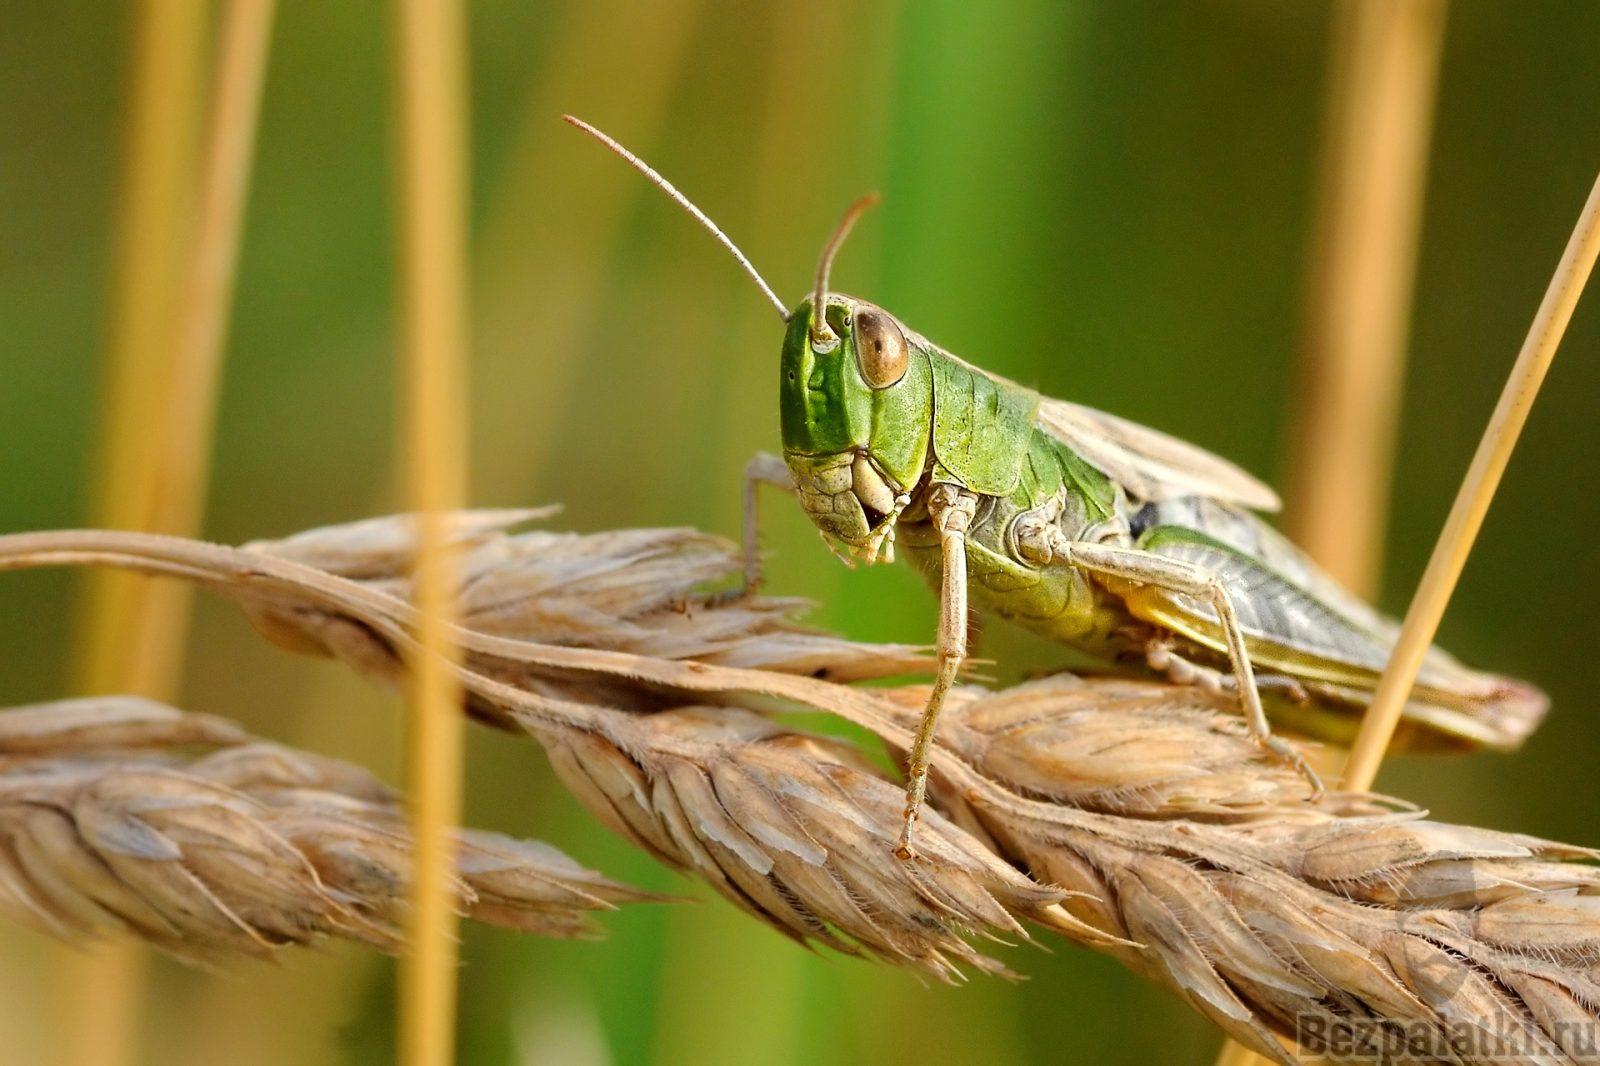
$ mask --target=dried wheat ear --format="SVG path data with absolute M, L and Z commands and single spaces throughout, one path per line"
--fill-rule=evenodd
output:
M 399 797 L 365 770 L 351 764 L 254 739 L 220 718 L 185 714 L 148 700 L 115 696 L 48 703 L 0 711 L 0 904 L 27 923 L 75 941 L 130 933 L 183 957 L 208 962 L 334 936 L 396 952 L 411 861 L 411 843 Z M 590 913 L 652 896 L 589 871 L 549 845 L 466 828 L 456 833 L 457 872 L 451 885 L 464 913 L 477 920 L 549 936 L 574 937 L 596 933 Z
M 903 799 L 895 776 L 852 743 L 808 734 L 773 720 L 774 710 L 829 712 L 877 735 L 897 755 L 908 742 L 922 691 L 841 684 L 926 667 L 920 649 L 855 643 L 800 627 L 797 600 L 721 598 L 704 590 L 738 572 L 732 546 L 692 530 L 633 530 L 587 535 L 507 532 L 529 512 L 467 512 L 456 523 L 464 573 L 461 678 L 475 716 L 540 740 L 565 784 L 602 821 L 661 860 L 700 875 L 731 901 L 790 936 L 956 978 L 963 967 L 1005 973 L 970 937 L 1027 939 L 1027 923 L 1115 956 L 1142 975 L 1172 989 L 1239 1041 L 1281 1062 L 1295 1062 L 1273 1036 L 1354 1028 L 1380 1036 L 1396 1061 L 1593 1061 L 1600 992 L 1600 871 L 1592 851 L 1514 834 L 1439 823 L 1384 796 L 1333 794 L 1311 805 L 1299 776 L 1260 756 L 1225 699 L 1162 684 L 1060 675 L 995 693 L 963 688 L 940 732 L 935 801 L 911 863 L 891 857 Z M 239 601 L 258 628 L 279 645 L 340 659 L 368 676 L 397 681 L 413 651 L 407 577 L 414 550 L 408 520 L 390 517 L 233 549 L 133 534 L 73 532 L 0 537 L 0 568 L 97 562 L 189 578 Z

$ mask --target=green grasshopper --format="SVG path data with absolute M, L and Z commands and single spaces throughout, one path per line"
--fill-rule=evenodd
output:
M 566 120 L 598 139 L 679 203 L 734 255 L 786 322 L 779 377 L 783 459 L 759 455 L 747 471 L 745 499 L 746 592 L 759 582 L 755 486 L 769 481 L 794 492 L 822 535 L 865 563 L 892 560 L 899 544 L 940 594 L 936 678 L 909 754 L 906 816 L 897 854 L 909 859 L 940 708 L 966 657 L 968 602 L 1088 653 L 1106 671 L 1149 674 L 1235 693 L 1251 735 L 1264 749 L 1305 773 L 1314 796 L 1322 785 L 1295 749 L 1270 732 L 1267 713 L 1295 731 L 1347 743 L 1389 659 L 1398 628 L 1319 570 L 1301 551 L 1251 512 L 1279 507 L 1273 491 L 1237 467 L 1188 443 L 1105 413 L 1050 398 L 960 360 L 873 304 L 828 290 L 830 266 L 852 225 L 874 198 L 862 198 L 847 212 L 822 252 L 813 292 L 790 312 L 734 243 L 668 181 L 600 130 L 569 116 Z M 1433 648 L 1410 698 L 1398 742 L 1413 748 L 1514 747 L 1539 723 L 1548 702 L 1526 683 L 1470 670 Z

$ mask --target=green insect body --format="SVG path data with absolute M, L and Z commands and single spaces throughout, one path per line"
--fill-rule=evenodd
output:
M 975 606 L 1095 656 L 1107 671 L 1145 671 L 1147 643 L 1165 640 L 1188 662 L 1219 672 L 1230 665 L 1215 611 L 1196 598 L 1146 583 L 1090 574 L 1052 559 L 1051 542 L 1109 544 L 1187 562 L 1218 573 L 1234 589 L 1245 638 L 1270 716 L 1292 730 L 1332 741 L 1349 741 L 1387 660 L 1396 627 L 1327 578 L 1301 551 L 1247 509 L 1201 495 L 1166 495 L 1156 502 L 1137 499 L 1039 423 L 1040 395 L 960 361 L 865 302 L 829 293 L 826 318 L 841 340 L 833 351 L 818 354 L 810 344 L 811 301 L 792 311 L 781 360 L 780 386 L 784 455 L 809 516 L 823 532 L 871 560 L 885 544 L 898 544 L 936 588 L 941 580 L 942 546 L 922 504 L 930 484 L 958 483 L 980 496 L 972 524 L 965 532 L 968 590 Z M 1410 749 L 1513 748 L 1536 726 L 1546 705 L 1542 694 L 1521 682 L 1470 671 L 1438 649 L 1429 654 L 1397 742 Z M 854 323 L 863 316 L 874 330 L 893 328 L 907 345 L 906 373 L 891 386 L 874 389 L 863 376 Z
M 767 479 L 793 490 L 823 536 L 866 563 L 892 559 L 898 544 L 939 592 L 938 671 L 908 762 L 908 802 L 899 855 L 909 858 L 940 707 L 965 657 L 968 602 L 1087 653 L 1107 672 L 1152 674 L 1233 691 L 1255 739 L 1320 785 L 1296 750 L 1272 735 L 1265 716 L 1306 735 L 1348 743 L 1388 661 L 1399 628 L 1326 576 L 1297 548 L 1251 512 L 1278 506 L 1272 491 L 1230 463 L 1174 438 L 1092 409 L 1047 397 L 958 359 L 868 302 L 828 291 L 830 261 L 868 200 L 852 206 L 824 251 L 813 295 L 789 312 L 730 240 L 671 184 L 602 132 L 569 118 L 638 168 L 694 216 L 735 256 L 788 323 L 779 367 L 783 462 L 776 470 L 759 456 L 746 489 L 747 589 L 758 581 L 754 484 Z M 1435 648 L 1429 653 L 1407 706 L 1396 744 L 1414 748 L 1515 747 L 1536 727 L 1548 706 L 1542 692 L 1522 682 L 1472 671 Z

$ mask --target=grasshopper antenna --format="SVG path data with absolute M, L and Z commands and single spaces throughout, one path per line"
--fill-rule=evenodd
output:
M 847 209 L 825 247 L 819 261 L 812 307 L 813 311 L 813 322 L 810 329 L 812 346 L 822 351 L 831 351 L 839 340 L 825 320 L 824 304 L 829 276 L 834 258 L 860 216 L 879 201 L 879 196 L 876 192 L 866 194 L 857 200 Z
M 671 183 L 645 162 L 603 131 L 572 115 L 562 115 L 564 121 L 590 135 L 642 173 L 649 181 L 665 193 L 694 218 L 733 255 L 743 269 L 776 308 L 781 317 L 787 322 L 790 316 L 784 305 L 746 256 L 712 220 Z

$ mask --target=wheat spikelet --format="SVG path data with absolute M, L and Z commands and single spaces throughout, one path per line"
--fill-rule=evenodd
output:
M 469 511 L 457 522 L 456 535 L 462 546 L 461 626 L 474 633 L 563 646 L 606 649 L 643 656 L 852 681 L 926 669 L 923 649 L 912 646 L 856 643 L 800 625 L 795 618 L 809 605 L 805 600 L 762 596 L 738 599 L 705 593 L 706 586 L 739 573 L 738 551 L 724 540 L 692 529 L 633 529 L 584 534 L 537 531 L 508 532 L 510 526 L 551 515 L 553 507 L 533 510 Z M 314 530 L 281 540 L 253 542 L 245 547 L 357 581 L 370 588 L 409 602 L 415 542 L 411 523 L 398 515 Z M 297 650 L 314 651 L 346 660 L 369 674 L 393 679 L 404 670 L 390 647 L 370 645 L 367 634 L 349 632 L 340 618 L 266 605 L 249 609 L 250 617 L 268 638 Z
M 886 860 L 898 834 L 904 792 L 846 743 L 786 730 L 757 715 L 731 708 L 686 707 L 642 717 L 597 709 L 590 729 L 554 728 L 530 717 L 530 729 L 545 745 L 562 780 L 598 819 L 666 863 L 695 872 L 740 907 L 793 938 L 915 966 L 946 980 L 958 976 L 957 963 L 1004 974 L 1006 968 L 978 953 L 960 934 L 976 931 L 1027 939 L 1020 918 L 1098 938 L 1096 931 L 1073 920 L 1058 905 L 1065 894 L 1022 876 L 976 840 L 935 814 L 929 820 L 916 863 Z
M 336 935 L 395 952 L 411 860 L 411 842 L 397 796 L 364 770 L 347 763 L 253 740 L 223 720 L 182 713 L 147 700 L 110 696 L 0 711 L 0 901 L 16 918 L 75 941 L 130 933 L 195 962 L 215 962 L 237 954 L 266 955 L 278 947 Z M 465 914 L 479 920 L 554 937 L 594 933 L 590 913 L 649 896 L 588 871 L 548 845 L 462 829 L 456 835 L 458 872 L 451 886 Z
M 1170 986 L 1238 1040 L 1281 1061 L 1289 1061 L 1267 1031 L 1313 1038 L 1352 1027 L 1418 1061 L 1481 1061 L 1510 1054 L 1541 1062 L 1594 1061 L 1595 1005 L 1600 1002 L 1600 868 L 1570 862 L 1596 853 L 1525 836 L 1433 822 L 1380 797 L 1335 795 L 1316 805 L 1291 802 L 1299 785 L 1292 771 L 1262 761 L 1242 730 L 1220 715 L 1222 700 L 1133 682 L 1085 682 L 1063 676 L 972 701 L 954 720 L 947 742 L 963 759 L 948 762 L 945 799 L 1036 876 L 1080 893 L 1065 904 L 1086 921 L 1133 942 L 1105 946 L 1139 972 Z M 1157 741 L 1149 761 L 1127 719 L 1144 716 Z M 1159 775 L 1185 746 L 1201 757 Z M 1106 713 L 1093 711 L 1104 688 Z

